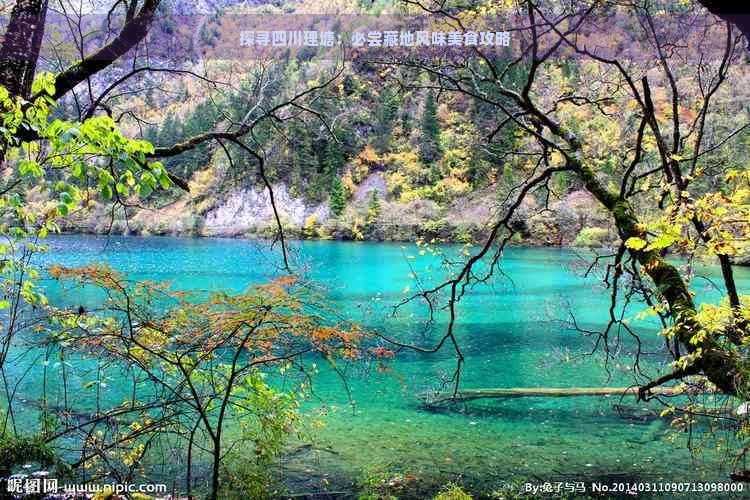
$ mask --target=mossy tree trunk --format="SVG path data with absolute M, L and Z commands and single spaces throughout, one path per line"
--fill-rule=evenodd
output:
M 676 267 L 668 263 L 657 250 L 641 250 L 629 249 L 630 253 L 641 265 L 643 270 L 651 279 L 668 305 L 671 317 L 673 318 L 675 335 L 688 353 L 697 355 L 697 361 L 689 368 L 676 372 L 676 375 L 685 375 L 695 372 L 701 372 L 725 394 L 735 394 L 739 360 L 735 354 L 719 346 L 715 339 L 710 337 L 698 340 L 702 328 L 696 318 L 696 307 L 685 281 Z M 599 182 L 593 169 L 578 160 L 572 159 L 573 166 L 587 190 L 610 212 L 621 239 L 625 241 L 632 237 L 645 238 L 645 232 L 629 202 L 608 190 Z
M 6 88 L 11 95 L 29 98 L 31 91 L 31 86 L 35 72 L 45 25 L 48 0 L 18 0 L 11 11 L 9 22 L 6 29 L 0 49 L 0 84 Z

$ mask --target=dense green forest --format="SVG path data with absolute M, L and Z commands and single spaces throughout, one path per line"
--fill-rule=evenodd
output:
M 363 60 L 343 66 L 335 84 L 325 87 L 315 99 L 315 114 L 299 112 L 282 124 L 273 124 L 257 133 L 264 149 L 272 152 L 267 162 L 268 178 L 289 202 L 282 208 L 281 219 L 292 237 L 355 240 L 403 240 L 478 241 L 488 230 L 482 221 L 521 178 L 504 152 L 518 137 L 512 125 L 502 128 L 485 147 L 483 139 L 492 134 L 496 116 L 492 105 L 428 89 L 412 88 L 431 83 L 428 72 L 403 69 L 385 70 Z M 235 78 L 234 87 L 208 86 L 197 80 L 149 81 L 144 92 L 110 100 L 119 111 L 144 117 L 133 132 L 157 146 L 167 146 L 245 118 L 246 96 L 255 92 L 261 70 L 269 83 L 261 90 L 266 96 L 293 95 L 322 81 L 321 76 L 337 68 L 328 56 L 308 48 L 263 64 L 235 65 L 212 62 L 210 74 L 216 82 Z M 191 193 L 163 197 L 160 211 L 146 214 L 135 209 L 112 214 L 106 210 L 69 226 L 71 230 L 156 235 L 272 236 L 274 229 L 267 216 L 270 206 L 261 180 L 230 164 L 223 145 L 209 142 L 164 163 L 170 171 L 191 182 Z M 615 236 L 595 202 L 572 176 L 562 173 L 554 179 L 553 211 L 540 216 L 518 216 L 518 242 L 546 245 L 606 246 Z M 321 8 L 312 1 L 275 7 L 263 6 L 248 10 L 228 6 L 227 12 L 313 12 Z M 402 13 L 400 6 L 386 2 L 365 3 L 355 11 L 370 15 Z M 524 75 L 516 68 L 507 77 L 509 87 L 519 89 Z M 498 66 L 510 61 L 510 50 L 502 47 L 492 58 Z M 540 202 L 531 199 L 525 207 L 530 215 Z M 576 72 L 577 63 L 569 63 L 565 71 Z M 237 146 L 225 144 L 236 155 Z M 244 211 L 236 205 L 251 205 Z

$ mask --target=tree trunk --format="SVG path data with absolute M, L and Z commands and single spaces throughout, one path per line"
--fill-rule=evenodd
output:
M 0 52 L 0 83 L 13 95 L 29 98 L 31 93 L 31 86 L 33 81 L 44 31 L 48 4 L 48 0 L 18 0 L 12 10 Z
M 652 280 L 669 307 L 674 322 L 676 336 L 689 353 L 698 355 L 694 366 L 702 371 L 704 375 L 724 393 L 731 395 L 736 394 L 736 380 L 739 370 L 739 361 L 735 354 L 721 348 L 715 338 L 707 338 L 698 342 L 697 337 L 701 330 L 701 326 L 696 319 L 696 309 L 688 289 L 678 270 L 663 259 L 659 252 L 630 249 L 631 254 L 641 265 L 643 270 Z M 593 169 L 578 160 L 572 160 L 575 168 L 588 191 L 605 206 L 612 216 L 623 242 L 632 237 L 644 238 L 645 234 L 631 206 L 628 202 L 604 188 L 597 178 Z
M 192 489 L 192 484 L 193 480 L 192 475 L 193 450 L 195 434 L 199 427 L 201 421 L 198 419 L 195 424 L 191 430 L 188 443 L 187 457 L 186 470 L 186 495 L 188 500 L 193 500 Z
M 421 394 L 417 397 L 423 400 L 426 406 L 432 406 L 447 403 L 467 402 L 478 399 L 537 397 L 577 397 L 638 395 L 639 387 L 581 387 L 559 388 L 529 387 L 531 388 L 512 388 L 468 389 L 445 393 L 429 393 Z M 663 387 L 652 390 L 653 394 L 664 396 L 674 396 L 691 393 L 690 389 L 670 387 Z
M 217 500 L 220 482 L 220 473 L 221 451 L 221 445 L 220 436 L 218 433 L 213 442 L 213 453 L 212 478 L 210 500 Z

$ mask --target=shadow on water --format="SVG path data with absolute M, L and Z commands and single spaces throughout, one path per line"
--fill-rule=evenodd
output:
M 485 418 L 498 418 L 510 421 L 526 421 L 530 419 L 538 421 L 539 419 L 559 421 L 575 421 L 580 425 L 599 425 L 603 423 L 616 423 L 620 422 L 648 424 L 655 421 L 660 421 L 668 424 L 671 417 L 661 416 L 659 409 L 652 407 L 628 405 L 615 403 L 595 408 L 588 407 L 540 409 L 537 413 L 530 412 L 528 408 L 520 408 L 516 406 L 508 406 L 501 403 L 489 404 L 480 404 L 475 403 L 449 403 L 434 405 L 424 403 L 415 405 L 415 410 L 433 414 L 452 415 L 461 415 L 478 419 Z M 534 402 L 529 402 L 532 407 Z

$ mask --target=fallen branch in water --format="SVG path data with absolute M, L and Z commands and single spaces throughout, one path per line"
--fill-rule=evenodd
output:
M 448 393 L 444 392 L 440 393 L 423 393 L 418 396 L 426 406 L 430 406 L 471 401 L 476 399 L 497 398 L 544 397 L 580 397 L 585 396 L 638 395 L 638 387 L 575 387 L 573 388 L 511 388 L 489 389 L 469 389 Z M 675 396 L 688 394 L 705 393 L 704 389 L 680 387 L 659 387 L 649 391 L 655 396 Z

